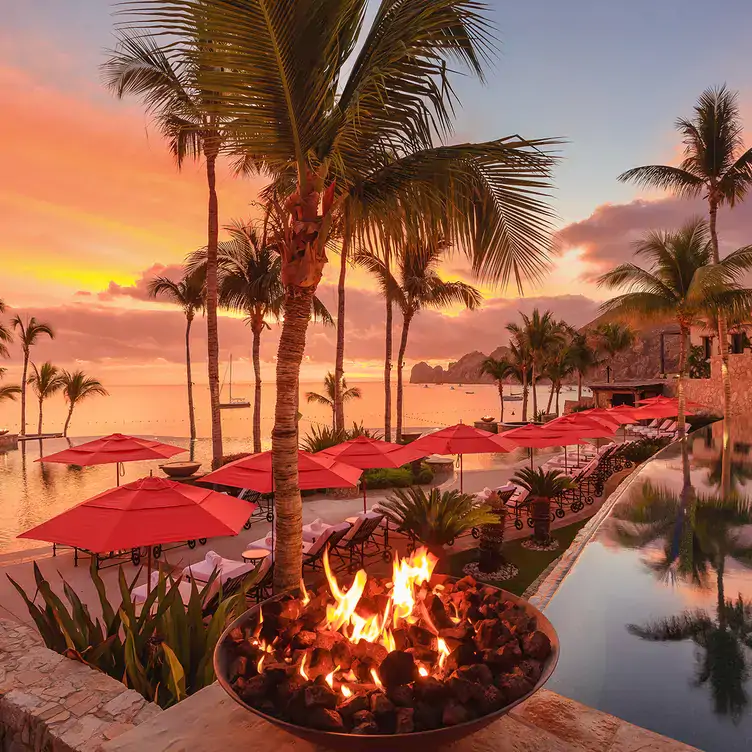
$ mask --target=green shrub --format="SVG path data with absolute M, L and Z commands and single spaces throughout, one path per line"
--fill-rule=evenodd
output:
M 635 464 L 639 464 L 645 461 L 670 443 L 669 437 L 659 437 L 657 438 L 649 437 L 641 439 L 624 450 L 624 454 L 626 458 Z
M 400 468 L 385 468 L 368 470 L 364 472 L 367 488 L 372 489 L 380 489 L 393 487 L 404 488 L 411 486 L 413 483 L 413 477 L 410 469 Z

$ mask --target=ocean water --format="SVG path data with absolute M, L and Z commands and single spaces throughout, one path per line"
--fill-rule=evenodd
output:
M 46 439 L 23 442 L 18 450 L 0 452 L 0 553 L 39 546 L 39 542 L 16 540 L 19 533 L 114 485 L 116 481 L 115 467 L 110 465 L 76 469 L 65 465 L 37 462 L 39 457 L 67 448 L 66 439 Z M 71 442 L 76 444 L 91 438 L 116 432 L 155 437 L 186 448 L 186 454 L 176 456 L 175 460 L 188 459 L 190 447 L 185 388 L 180 386 L 108 386 L 110 396 L 83 402 L 76 408 L 70 430 Z M 448 385 L 406 385 L 405 390 L 405 429 L 422 430 L 455 424 L 460 421 L 471 423 L 486 415 L 499 417 L 498 393 L 494 385 L 472 385 L 452 388 Z M 376 429 L 383 428 L 383 384 L 379 382 L 359 382 L 363 397 L 346 404 L 346 420 Z M 252 451 L 252 409 L 222 410 L 224 452 Z M 208 388 L 199 385 L 194 390 L 197 412 L 197 439 L 192 452 L 195 459 L 207 467 L 211 458 Z M 331 424 L 331 414 L 326 407 L 306 403 L 305 391 L 320 389 L 320 383 L 301 384 L 301 435 L 305 434 L 313 424 Z M 45 402 L 43 431 L 51 433 L 62 430 L 67 408 L 62 399 L 57 396 Z M 262 403 L 262 438 L 265 449 L 270 448 L 275 396 L 274 383 L 263 386 Z M 158 470 L 158 462 L 126 463 L 123 484 Z M 0 426 L 15 427 L 18 423 L 19 403 L 5 403 L 0 406 Z M 520 419 L 521 402 L 506 402 L 505 420 Z M 35 430 L 37 421 L 36 403 L 32 398 L 27 405 L 29 430 Z M 484 467 L 489 457 L 465 457 L 465 468 Z M 242 384 L 233 388 L 234 396 L 252 397 L 252 386 Z M 548 387 L 539 387 L 539 407 L 544 408 L 548 399 Z M 562 392 L 562 400 L 575 397 L 574 392 Z M 519 387 L 512 387 L 511 392 L 519 392 Z

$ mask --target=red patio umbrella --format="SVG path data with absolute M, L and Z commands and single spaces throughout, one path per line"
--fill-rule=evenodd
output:
M 459 456 L 460 466 L 460 490 L 463 491 L 463 454 L 495 453 L 512 451 L 518 445 L 506 438 L 507 434 L 499 435 L 464 424 L 458 424 L 426 435 L 408 445 L 411 450 L 420 451 L 422 455 L 435 453 L 440 455 L 455 454 Z
M 618 428 L 618 423 L 609 421 L 602 417 L 581 411 L 563 416 L 545 424 L 545 428 L 552 430 L 565 430 L 570 431 L 581 438 L 608 438 L 614 436 Z M 567 448 L 565 444 L 565 469 L 568 465 Z M 579 459 L 579 444 L 578 446 L 578 463 Z
M 641 406 L 660 404 L 674 404 L 678 406 L 678 397 L 674 396 L 673 397 L 665 396 L 656 396 L 658 397 L 648 398 L 638 401 Z M 687 407 L 694 407 L 696 408 L 703 407 L 703 405 L 694 401 L 685 398 L 685 403 Z
M 412 449 L 413 444 L 403 445 L 388 442 L 364 436 L 360 436 L 323 450 L 315 454 L 316 458 L 325 456 L 364 470 L 378 468 L 398 468 L 406 463 L 417 459 L 425 455 L 424 451 Z M 367 495 L 365 478 L 361 478 L 363 492 L 364 512 L 367 512 Z
M 657 419 L 674 417 L 678 415 L 678 402 L 668 401 L 670 402 L 655 402 L 635 409 L 634 414 L 637 419 Z M 691 415 L 695 413 L 693 412 L 688 405 L 685 409 L 685 415 Z
M 545 448 L 555 446 L 565 446 L 573 444 L 588 444 L 573 428 L 561 428 L 557 430 L 544 425 L 527 424 L 527 425 L 507 431 L 503 435 L 505 439 L 509 439 L 516 444 L 530 449 L 530 456 L 531 468 L 533 464 L 533 448 Z
M 117 464 L 116 478 L 118 486 L 120 477 L 120 464 L 126 462 L 169 458 L 177 454 L 187 451 L 186 449 L 157 441 L 115 433 L 111 435 L 93 440 L 38 459 L 37 462 L 50 462 L 83 466 L 88 466 L 113 463 Z
M 19 535 L 18 538 L 28 538 L 66 545 L 99 553 L 148 546 L 148 583 L 151 582 L 151 546 L 189 540 L 238 534 L 249 517 L 249 502 L 203 488 L 156 477 L 146 477 L 106 491 Z

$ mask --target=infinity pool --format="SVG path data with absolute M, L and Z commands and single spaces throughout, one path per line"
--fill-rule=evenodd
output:
M 636 724 L 712 752 L 729 752 L 752 749 L 752 676 L 752 444 L 747 443 L 752 430 L 748 420 L 730 424 L 724 440 L 724 423 L 716 423 L 690 435 L 684 444 L 673 444 L 643 466 L 620 492 L 614 508 L 595 533 L 545 610 L 561 638 L 561 659 L 548 688 Z

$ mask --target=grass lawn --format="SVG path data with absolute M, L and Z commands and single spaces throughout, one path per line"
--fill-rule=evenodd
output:
M 584 520 L 552 531 L 552 536 L 560 542 L 558 550 L 540 552 L 523 548 L 521 544 L 525 539 L 514 540 L 504 544 L 503 550 L 507 560 L 515 565 L 519 570 L 517 576 L 511 579 L 503 581 L 486 580 L 488 583 L 502 588 L 518 595 L 522 594 L 527 588 L 552 561 L 562 554 L 569 546 L 578 532 L 588 520 Z M 461 568 L 470 562 L 478 560 L 478 548 L 461 552 L 450 557 L 447 563 L 448 573 L 459 578 L 465 576 Z

